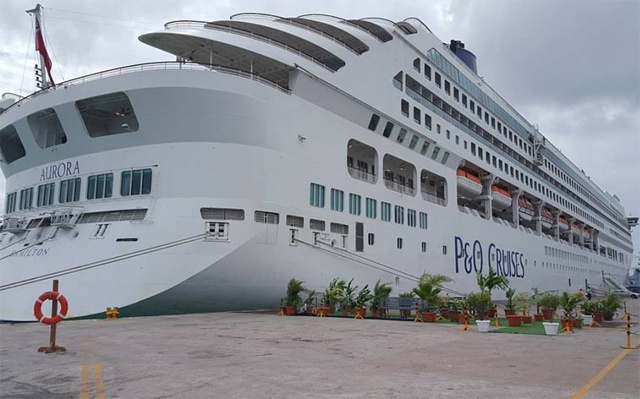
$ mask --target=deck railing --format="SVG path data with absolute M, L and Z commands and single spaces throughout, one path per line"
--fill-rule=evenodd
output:
M 70 86 L 111 77 L 140 72 L 155 70 L 184 70 L 222 73 L 240 77 L 260 82 L 283 92 L 289 94 L 289 90 L 257 75 L 248 72 L 216 65 L 210 65 L 194 63 L 173 61 L 171 62 L 156 62 L 136 64 L 110 69 L 68 80 L 51 87 L 33 93 L 28 96 L 22 98 L 7 108 L 5 112 L 15 106 L 19 106 L 23 102 L 48 92 L 65 89 Z

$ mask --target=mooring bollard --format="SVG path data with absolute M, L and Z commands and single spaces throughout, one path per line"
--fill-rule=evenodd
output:
M 635 345 L 635 346 L 631 344 L 631 334 L 632 336 L 631 327 L 631 315 L 627 310 L 626 305 L 626 301 L 624 304 L 624 309 L 625 313 L 624 317 L 626 320 L 626 330 L 625 328 L 626 336 L 626 346 L 622 346 L 621 348 L 626 349 L 637 349 L 639 345 Z
M 38 352 L 50 353 L 58 351 L 65 352 L 67 348 L 56 345 L 56 340 L 57 324 L 64 319 L 68 311 L 68 304 L 66 298 L 58 293 L 58 280 L 53 280 L 53 287 L 52 291 L 45 292 L 37 299 L 34 305 L 34 315 L 39 322 L 51 326 L 50 335 L 49 346 L 38 348 Z M 52 310 L 50 318 L 44 316 L 41 308 L 43 302 L 48 299 L 52 300 Z M 61 309 L 59 314 L 57 307 L 59 301 L 61 305 Z
M 110 320 L 115 319 L 117 319 L 119 316 L 119 308 L 117 307 L 107 307 L 106 312 L 106 319 Z

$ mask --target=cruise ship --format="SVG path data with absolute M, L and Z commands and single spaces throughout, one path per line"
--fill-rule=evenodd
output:
M 361 286 L 379 281 L 392 283 L 394 294 L 412 290 L 422 272 L 442 273 L 455 280 L 446 287 L 453 296 L 477 291 L 476 274 L 491 269 L 507 277 L 516 291 L 543 290 L 573 291 L 602 282 L 605 275 L 623 281 L 632 260 L 631 225 L 618 198 L 602 190 L 478 75 L 476 56 L 459 41 L 443 42 L 417 17 L 396 22 L 381 18 L 345 19 L 320 13 L 289 17 L 244 12 L 219 21 L 180 20 L 167 23 L 163 30 L 141 35 L 140 42 L 166 52 L 171 61 L 129 65 L 53 84 L 48 74 L 50 65 L 41 44 L 39 71 L 41 89 L 28 96 L 5 95 L 0 103 L 0 165 L 8 183 L 0 238 L 0 320 L 33 321 L 33 302 L 57 280 L 69 304 L 68 318 L 99 317 L 109 307 L 119 307 L 121 316 L 277 308 L 291 278 L 303 280 L 306 287 L 322 291 L 335 278 L 352 279 Z

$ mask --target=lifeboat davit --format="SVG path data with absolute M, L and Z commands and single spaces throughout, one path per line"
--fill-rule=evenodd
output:
M 527 221 L 531 221 L 535 215 L 535 211 L 534 207 L 531 203 L 531 202 L 526 199 L 519 199 L 518 202 L 518 208 L 519 214 L 521 219 Z
M 473 199 L 482 193 L 482 186 L 481 181 L 479 177 L 472 174 L 461 169 L 457 169 L 457 180 L 458 196 L 466 198 Z
M 494 185 L 492 188 L 492 198 L 493 196 L 492 205 L 493 209 L 500 211 L 504 210 L 510 206 L 512 201 L 511 194 L 508 190 L 498 187 Z

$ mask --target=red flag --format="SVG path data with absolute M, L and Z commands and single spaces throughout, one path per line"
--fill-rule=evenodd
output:
M 41 55 L 43 57 L 48 76 L 49 76 L 49 80 L 54 87 L 55 84 L 51 74 L 52 63 L 45 46 L 44 41 L 42 34 L 39 20 L 36 14 L 35 21 L 35 48 Z

